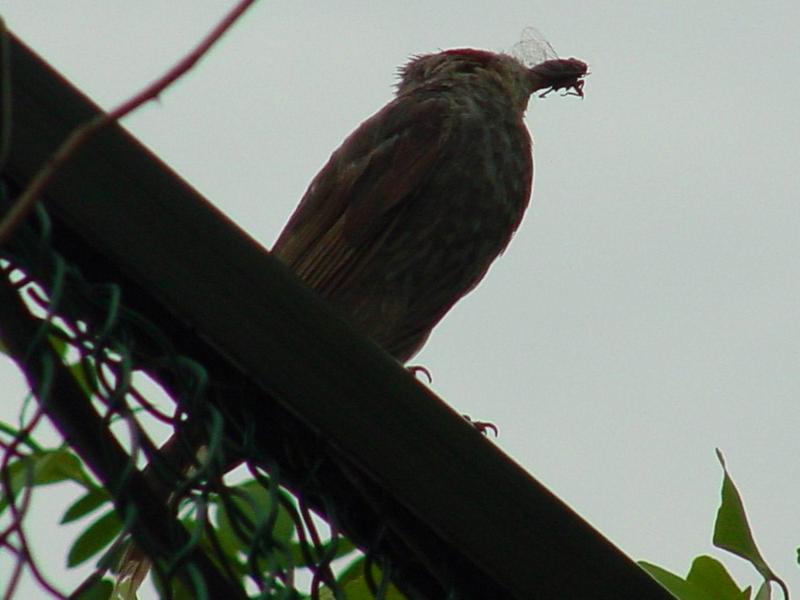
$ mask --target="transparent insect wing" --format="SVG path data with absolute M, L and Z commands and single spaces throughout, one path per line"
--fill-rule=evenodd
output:
M 520 40 L 511 49 L 509 53 L 524 65 L 528 67 L 533 67 L 547 60 L 559 58 L 557 54 L 551 45 L 538 30 L 532 27 L 527 27 L 521 33 Z

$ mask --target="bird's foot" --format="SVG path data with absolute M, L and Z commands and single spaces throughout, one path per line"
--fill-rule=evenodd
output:
M 488 436 L 488 432 L 491 431 L 493 432 L 495 437 L 498 437 L 498 429 L 496 425 L 490 422 L 478 421 L 473 420 L 467 415 L 462 415 L 471 425 L 483 435 Z
M 426 367 L 419 365 L 413 365 L 406 367 L 409 372 L 417 379 L 420 372 L 426 378 L 429 384 L 432 383 L 432 376 L 430 372 Z

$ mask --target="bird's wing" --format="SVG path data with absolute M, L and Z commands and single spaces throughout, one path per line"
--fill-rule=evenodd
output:
M 450 134 L 451 125 L 448 99 L 441 96 L 421 97 L 401 96 L 390 103 L 350 135 L 312 182 L 298 207 L 273 248 L 273 252 L 311 286 L 324 296 L 333 294 L 359 272 L 391 231 L 395 214 L 424 185 L 435 168 Z

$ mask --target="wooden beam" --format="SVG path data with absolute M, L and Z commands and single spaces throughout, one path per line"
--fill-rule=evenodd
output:
M 671 596 L 625 555 L 407 373 L 405 369 L 369 341 L 356 334 L 291 273 L 124 130 L 114 126 L 83 149 L 47 192 L 47 207 L 62 227 L 68 228 L 147 297 L 140 300 L 193 332 L 331 445 L 470 564 L 509 592 L 502 597 L 525 599 L 538 598 L 668 600 Z M 94 115 L 99 109 L 16 39 L 12 41 L 14 119 L 9 175 L 20 185 L 29 180 L 69 131 Z

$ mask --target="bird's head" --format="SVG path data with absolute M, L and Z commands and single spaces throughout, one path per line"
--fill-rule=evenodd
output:
M 586 63 L 577 59 L 551 59 L 533 67 L 528 67 L 511 55 L 475 49 L 455 49 L 415 57 L 400 70 L 401 80 L 398 86 L 398 95 L 422 88 L 435 89 L 448 89 L 468 87 L 478 87 L 496 89 L 511 99 L 513 106 L 523 113 L 532 93 L 543 88 L 574 90 L 577 95 L 582 96 L 583 78 L 588 72 Z

